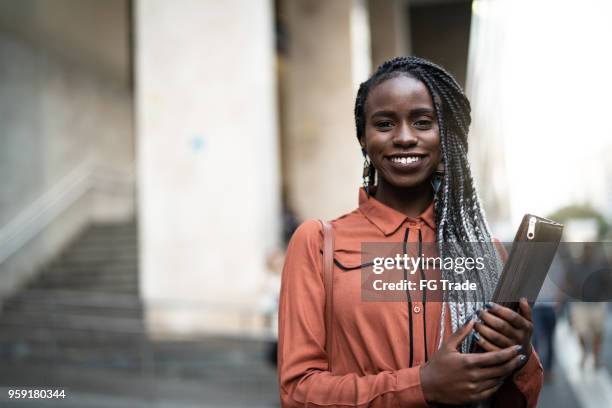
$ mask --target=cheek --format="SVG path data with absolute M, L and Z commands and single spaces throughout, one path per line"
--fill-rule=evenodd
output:
M 382 150 L 384 143 L 384 139 L 383 141 L 380 135 L 375 132 L 366 132 L 365 137 L 364 135 L 365 140 L 366 150 L 371 157 L 375 155 Z

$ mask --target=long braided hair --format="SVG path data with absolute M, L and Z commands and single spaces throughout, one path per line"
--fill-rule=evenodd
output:
M 453 333 L 457 330 L 475 310 L 483 306 L 484 302 L 491 299 L 501 271 L 501 261 L 493 243 L 489 227 L 473 180 L 467 155 L 468 147 L 468 132 L 471 121 L 470 104 L 456 80 L 446 71 L 437 65 L 424 59 L 410 56 L 394 58 L 383 63 L 370 78 L 360 85 L 356 99 L 354 112 L 358 139 L 365 137 L 365 103 L 371 88 L 386 80 L 402 75 L 412 77 L 421 81 L 427 88 L 433 100 L 440 134 L 440 146 L 445 169 L 441 186 L 434 195 L 434 207 L 437 230 L 436 235 L 437 246 L 441 257 L 459 258 L 481 256 L 485 262 L 485 268 L 479 271 L 475 270 L 460 274 L 448 269 L 442 269 L 442 278 L 454 283 L 461 283 L 467 280 L 477 283 L 479 291 L 445 291 L 443 301 L 449 305 Z M 444 335 L 446 305 L 443 303 L 440 330 L 440 348 Z M 472 339 L 469 335 L 462 344 L 462 351 L 467 352 L 471 346 Z M 376 170 L 370 161 L 369 176 L 369 184 L 374 182 Z

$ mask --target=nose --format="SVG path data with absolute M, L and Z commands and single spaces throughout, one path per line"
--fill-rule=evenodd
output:
M 401 126 L 397 127 L 394 135 L 393 142 L 395 145 L 402 146 L 411 146 L 415 145 L 418 141 L 416 135 L 411 127 L 407 123 L 403 123 Z

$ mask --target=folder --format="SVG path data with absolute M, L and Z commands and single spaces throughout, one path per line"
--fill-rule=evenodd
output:
M 552 220 L 530 214 L 525 214 L 515 236 L 509 256 L 505 264 L 501 275 L 493 295 L 493 302 L 517 311 L 521 296 L 527 298 L 532 306 L 538 296 L 556 252 L 562 235 L 563 225 Z M 471 352 L 481 352 L 482 350 L 476 343 L 472 343 Z
M 562 235 L 563 225 L 552 220 L 530 214 L 525 214 L 518 229 L 508 258 L 505 264 L 492 299 L 496 303 L 518 311 L 518 302 L 521 297 L 526 297 L 531 304 L 536 300 L 558 247 Z

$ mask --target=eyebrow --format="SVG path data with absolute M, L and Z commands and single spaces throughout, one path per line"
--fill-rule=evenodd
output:
M 427 108 L 417 108 L 410 111 L 410 115 L 412 116 L 416 116 L 425 114 L 434 115 L 435 113 L 433 109 Z M 373 113 L 370 117 L 373 118 L 379 116 L 395 116 L 396 112 L 395 111 L 385 110 L 381 110 Z

